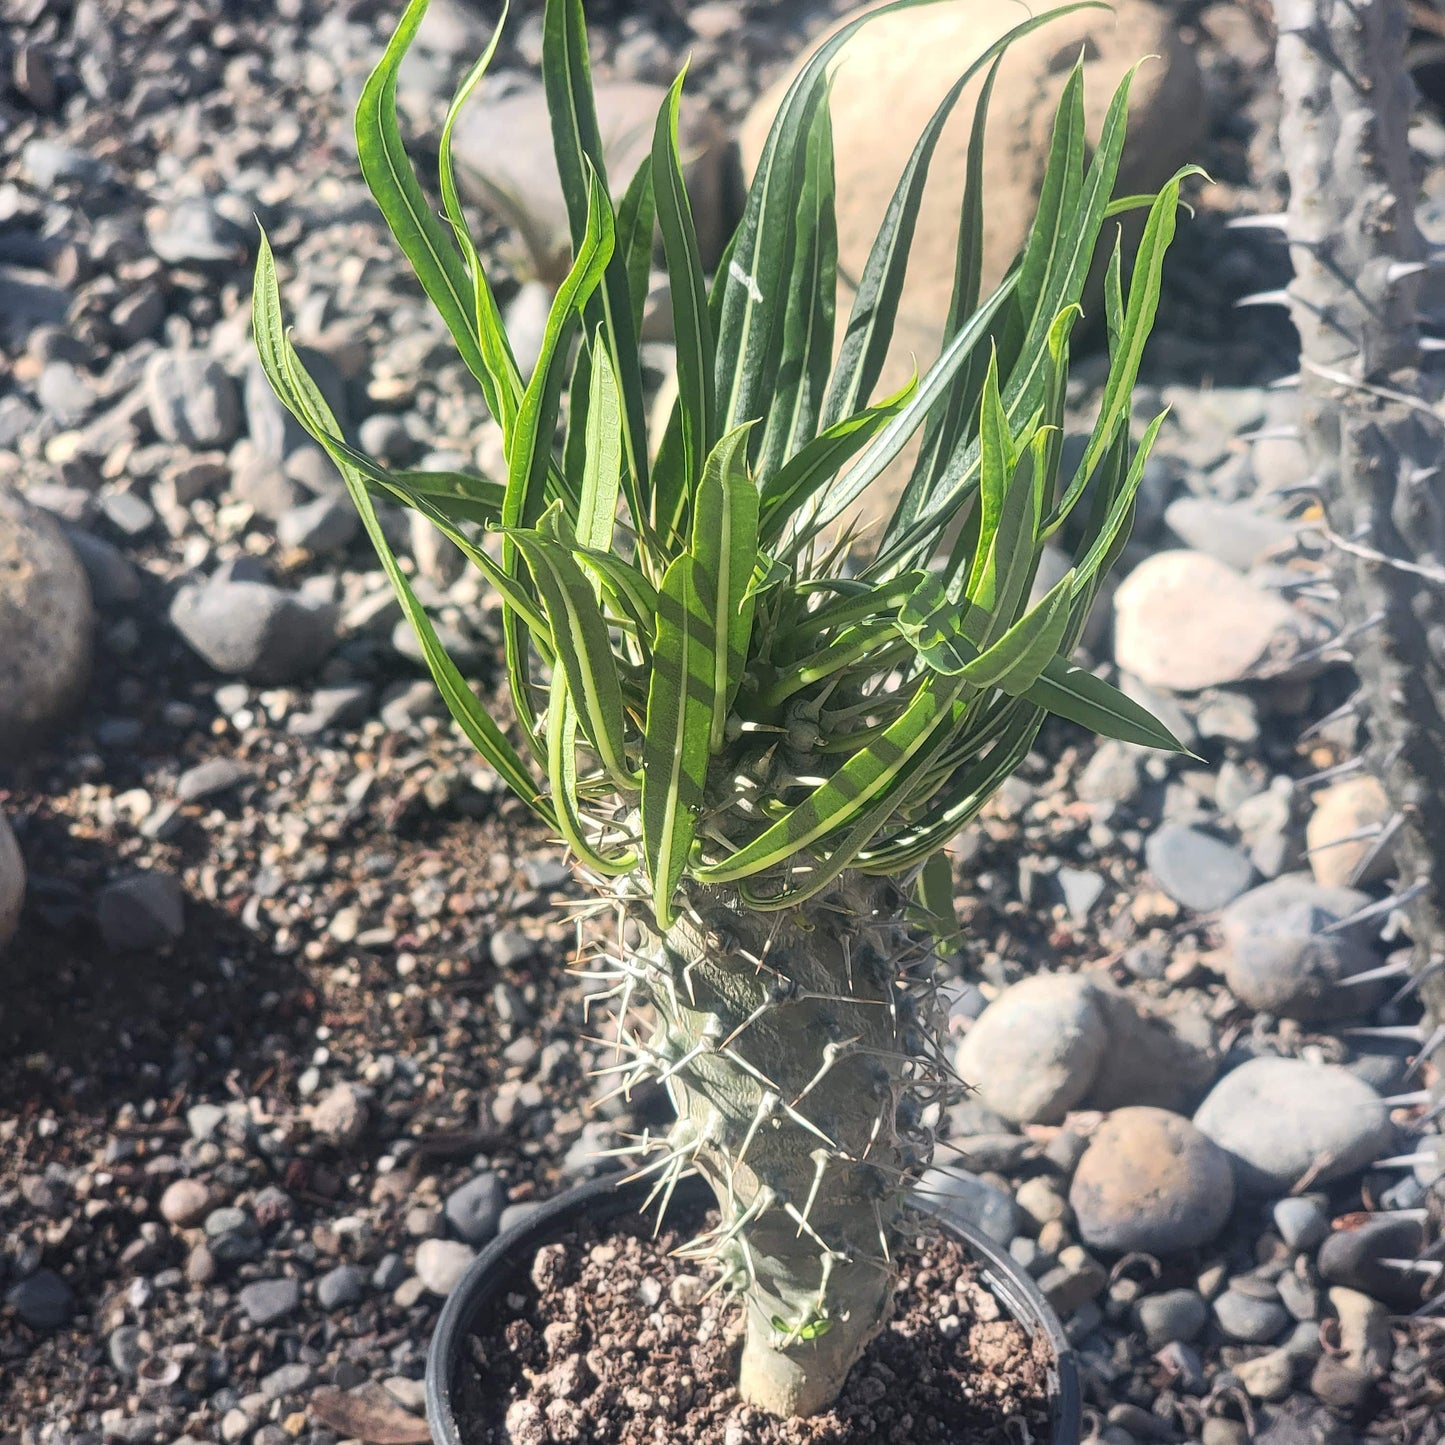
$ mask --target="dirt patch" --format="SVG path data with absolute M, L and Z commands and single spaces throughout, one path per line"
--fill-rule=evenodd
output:
M 740 1310 L 720 1296 L 698 1303 L 703 1287 L 670 1252 L 692 1233 L 671 1223 L 653 1240 L 649 1221 L 629 1216 L 599 1229 L 589 1223 L 561 1243 L 546 1246 L 498 1302 L 485 1331 L 474 1339 L 459 1393 L 460 1432 L 467 1445 L 537 1445 L 584 1440 L 593 1445 L 650 1445 L 661 1441 L 703 1445 L 817 1445 L 996 1445 L 1049 1438 L 1048 1343 L 1006 1317 L 959 1242 L 936 1234 L 914 1238 L 903 1261 L 894 1319 L 855 1367 L 834 1410 L 806 1420 L 780 1421 L 741 1404 L 735 1384 L 742 1329 Z

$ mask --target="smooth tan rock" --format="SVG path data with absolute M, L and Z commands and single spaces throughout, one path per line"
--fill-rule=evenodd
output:
M 1314 808 L 1306 828 L 1306 840 L 1311 871 L 1318 883 L 1334 888 L 1374 882 L 1388 876 L 1392 867 L 1392 850 L 1388 847 L 1376 850 L 1372 838 L 1353 838 L 1361 831 L 1386 824 L 1392 812 L 1382 786 L 1374 777 L 1364 776 L 1338 783 L 1314 795 Z M 1357 877 L 1355 872 L 1364 864 L 1364 872 Z
M 0 765 L 52 728 L 78 700 L 88 680 L 95 618 L 90 588 L 83 566 L 54 519 L 10 491 L 0 490 Z
M 1069 1196 L 1083 1240 L 1093 1247 L 1116 1252 L 1142 1251 L 1152 1254 L 1167 1254 L 1200 1246 L 1212 1240 L 1225 1225 L 1233 1206 L 1234 1186 L 1229 1157 L 1184 1117 L 1153 1107 L 1128 1107 L 1113 1112 L 1096 1131 L 1076 1171 Z
M 985 292 L 1000 280 L 1025 240 L 1041 186 L 1057 104 L 1076 58 L 1083 53 L 1088 145 L 1096 144 L 1113 93 L 1131 66 L 1148 56 L 1131 85 L 1131 126 L 1116 187 L 1118 195 L 1154 190 L 1197 151 L 1205 116 L 1199 70 L 1171 15 L 1144 0 L 1119 0 L 1113 11 L 1091 10 L 1065 16 L 1016 41 L 1001 66 L 991 101 L 983 167 L 985 206 L 983 277 Z M 836 155 L 839 274 L 838 337 L 842 337 L 854 291 L 901 172 L 935 109 L 962 72 L 1029 12 L 1011 4 L 958 3 L 909 10 L 873 20 L 850 39 L 836 63 L 831 101 Z M 951 295 L 969 135 L 982 77 L 967 86 L 935 152 L 918 221 L 890 359 L 878 395 L 894 390 L 938 355 Z M 744 170 L 752 175 L 787 87 L 806 61 L 804 56 L 758 99 L 739 131 Z M 883 508 L 894 481 L 892 474 L 876 484 L 875 508 Z
M 1277 670 L 1282 661 L 1298 650 L 1301 621 L 1294 609 L 1277 594 L 1263 590 L 1219 560 L 1199 552 L 1172 550 L 1151 555 L 1119 584 L 1114 602 L 1114 651 L 1117 664 L 1149 687 L 1189 693 Z

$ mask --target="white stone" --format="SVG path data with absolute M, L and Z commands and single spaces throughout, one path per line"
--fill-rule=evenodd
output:
M 1298 648 L 1302 619 L 1280 595 L 1265 591 L 1217 559 L 1196 551 L 1172 550 L 1154 554 L 1133 570 L 1118 586 L 1114 604 L 1114 653 L 1119 667 L 1149 686 L 1187 693 L 1235 682 L 1274 670 Z

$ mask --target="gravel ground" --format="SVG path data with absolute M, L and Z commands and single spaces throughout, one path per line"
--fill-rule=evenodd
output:
M 0 476 L 62 522 L 85 564 L 98 615 L 92 676 L 81 707 L 0 778 L 0 797 L 29 869 L 27 904 L 0 987 L 0 1439 L 39 1445 L 197 1441 L 335 1444 L 325 1402 L 360 1388 L 396 1440 L 416 1433 L 425 1343 L 458 1267 L 517 1209 L 597 1167 L 594 1151 L 662 1116 L 656 1096 L 592 1111 L 585 979 L 570 977 L 581 897 L 562 854 L 492 782 L 442 717 L 384 581 L 317 454 L 289 432 L 251 362 L 245 317 L 257 214 L 277 246 L 288 308 L 366 444 L 400 462 L 441 451 L 485 464 L 497 437 L 379 224 L 349 153 L 350 110 L 394 9 L 368 0 L 11 0 L 0 55 Z M 1098 662 L 1127 672 L 1204 761 L 1141 756 L 1056 725 L 956 850 L 964 944 L 950 968 L 961 1055 L 1005 1060 L 945 1121 L 964 1166 L 937 1177 L 1042 1280 L 1081 1350 L 1095 1438 L 1110 1441 L 1438 1441 L 1445 1382 L 1439 1327 L 1410 1317 L 1431 1277 L 1380 1264 L 1425 1247 L 1439 1163 L 1374 1171 L 1375 1159 L 1436 1148 L 1404 1075 L 1418 1010 L 1387 982 L 1342 985 L 1401 946 L 1388 914 L 1324 934 L 1361 904 L 1317 876 L 1372 800 L 1304 779 L 1353 757 L 1350 723 L 1324 721 L 1352 690 L 1348 668 L 1313 654 L 1332 619 L 1298 496 L 1299 456 L 1272 429 L 1288 420 L 1293 334 L 1277 312 L 1232 304 L 1288 277 L 1280 248 L 1225 221 L 1281 200 L 1262 6 L 1173 5 L 1203 64 L 1212 119 L 1197 217 L 1182 229 L 1140 401 L 1173 405 L 1145 490 L 1129 577 L 1089 643 Z M 665 81 L 690 48 L 696 88 L 728 123 L 829 17 L 821 3 L 589 4 L 600 77 Z M 495 602 L 400 522 L 424 592 L 497 713 Z M 403 101 L 421 123 L 476 45 L 478 13 L 437 4 L 435 46 L 408 75 Z M 519 330 L 536 296 L 513 236 L 497 225 L 484 238 Z M 538 6 L 524 4 L 498 66 L 519 76 L 536 61 Z M 1418 137 L 1437 193 L 1445 131 L 1428 115 Z M 1235 621 L 1198 634 L 1198 578 Z M 1152 1205 L 1119 1184 L 1169 1158 Z M 1388 858 L 1365 862 L 1367 903 L 1387 888 Z M 1086 363 L 1072 400 L 1087 417 L 1099 374 Z M 1026 1039 L 1018 1017 L 1062 1020 L 1051 1040 Z M 1150 655 L 1131 623 L 1143 613 L 1166 644 Z M 1015 1106 L 1056 1065 L 1064 1083 Z M 1022 1016 L 1012 988 L 1043 973 Z

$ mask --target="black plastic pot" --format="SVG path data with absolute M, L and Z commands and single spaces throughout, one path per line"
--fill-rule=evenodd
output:
M 519 1273 L 525 1273 L 540 1247 L 564 1239 L 584 1217 L 600 1225 L 639 1208 L 646 1197 L 650 1181 L 621 1184 L 616 1174 L 578 1186 L 543 1205 L 516 1226 L 499 1236 L 474 1260 L 445 1303 L 431 1342 L 426 1373 L 426 1409 L 434 1445 L 464 1445 L 456 1414 L 459 1370 L 466 1358 L 466 1340 L 497 1297 Z M 1081 1425 L 1081 1400 L 1076 1361 L 1057 1316 L 1030 1276 L 1004 1251 L 969 1224 L 939 1207 L 927 1207 L 945 1229 L 963 1241 L 981 1266 L 981 1279 L 1011 1316 L 1031 1332 L 1043 1332 L 1052 1348 L 1054 1363 L 1048 1380 L 1052 1406 L 1051 1445 L 1079 1445 Z M 680 1184 L 674 1198 L 679 1207 L 711 1198 L 705 1181 L 695 1176 Z

